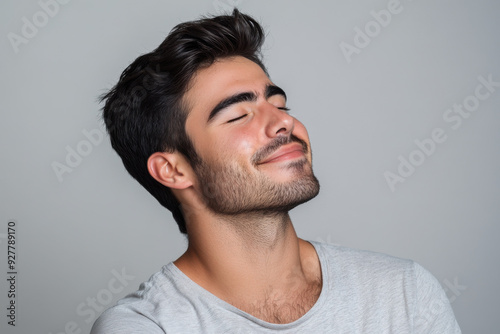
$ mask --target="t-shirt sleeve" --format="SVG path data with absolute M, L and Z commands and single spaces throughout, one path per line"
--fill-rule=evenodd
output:
M 150 319 L 146 316 L 127 308 L 116 308 L 116 307 L 107 310 L 97 319 L 92 328 L 90 334 L 137 334 L 141 333 L 156 334 L 166 334 L 152 319 Z
M 445 293 L 438 280 L 429 272 L 417 263 L 414 263 L 414 270 L 416 282 L 416 299 L 414 323 L 414 333 L 429 334 L 461 334 L 460 328 L 456 320 L 449 301 Z

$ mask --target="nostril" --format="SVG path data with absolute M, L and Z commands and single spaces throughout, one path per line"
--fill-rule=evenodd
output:
M 283 132 L 287 132 L 287 129 L 284 127 L 280 128 L 276 133 L 278 134 Z

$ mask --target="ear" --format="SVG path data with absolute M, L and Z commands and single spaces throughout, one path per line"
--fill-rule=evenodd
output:
M 155 152 L 149 158 L 147 164 L 150 175 L 156 180 L 167 187 L 175 189 L 186 189 L 192 185 L 191 176 L 191 166 L 184 156 L 178 152 L 169 153 L 167 152 Z

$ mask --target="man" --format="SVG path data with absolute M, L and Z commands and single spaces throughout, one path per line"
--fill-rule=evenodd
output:
M 311 148 L 305 127 L 287 112 L 285 92 L 270 80 L 259 54 L 265 35 L 256 20 L 235 10 L 232 14 L 179 24 L 155 51 L 140 57 L 125 70 L 116 86 L 105 97 L 104 116 L 113 147 L 121 157 L 127 170 L 163 205 L 171 210 L 181 232 L 187 234 L 189 242 L 186 252 L 140 286 L 138 291 L 124 298 L 96 321 L 92 333 L 429 333 L 461 333 L 447 299 L 437 280 L 415 262 L 379 254 L 305 241 L 297 237 L 288 213 L 290 209 L 315 197 L 320 189 L 312 170 Z

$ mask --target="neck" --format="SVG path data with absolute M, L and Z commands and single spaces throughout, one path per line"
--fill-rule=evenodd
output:
M 295 232 L 288 213 L 278 212 L 258 212 L 256 213 L 248 213 L 236 216 L 224 216 L 218 215 L 215 221 L 216 226 L 214 231 L 221 237 L 228 238 L 235 241 L 233 247 L 239 248 L 242 252 L 242 255 L 254 256 L 260 253 L 266 253 L 271 252 L 277 247 L 288 246 L 290 241 L 296 241 L 297 239 Z M 199 240 L 193 240 L 194 243 Z
M 176 266 L 195 282 L 216 296 L 245 310 L 270 299 L 284 300 L 284 296 L 295 293 L 299 294 L 309 289 L 312 285 L 317 286 L 321 279 L 319 264 L 313 246 L 297 237 L 288 213 L 256 213 L 239 217 L 231 217 L 211 216 L 197 217 L 193 214 L 188 224 L 189 246 L 185 254 L 175 261 Z

